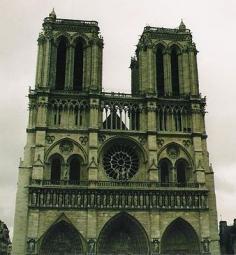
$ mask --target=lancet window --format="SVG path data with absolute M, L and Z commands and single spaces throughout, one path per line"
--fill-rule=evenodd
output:
M 162 186 L 168 185 L 170 181 L 171 171 L 171 164 L 169 160 L 167 159 L 162 159 L 159 164 L 160 176 L 160 181 Z
M 171 49 L 171 76 L 172 92 L 173 96 L 178 96 L 180 95 L 179 80 L 179 71 L 178 54 L 178 50 L 176 46 L 173 46 Z
M 163 51 L 163 47 L 159 45 L 158 44 L 156 51 L 156 82 L 157 92 L 158 96 L 163 96 L 165 94 L 164 85 L 164 68 Z
M 69 160 L 69 178 L 70 184 L 79 184 L 80 180 L 80 170 L 81 166 L 80 159 L 78 157 L 74 156 Z
M 83 69 L 84 51 L 84 42 L 82 38 L 79 38 L 76 42 L 74 53 L 74 65 L 73 82 L 73 90 L 78 91 L 82 91 L 83 77 Z
M 61 173 L 62 161 L 60 157 L 58 156 L 60 155 L 53 155 L 51 159 L 51 183 L 54 184 L 59 184 L 61 177 Z
M 188 163 L 183 159 L 179 159 L 176 163 L 176 180 L 178 184 L 178 185 L 183 186 L 185 186 L 189 177 L 189 170 Z
M 66 68 L 66 64 L 67 46 L 67 40 L 65 37 L 61 37 L 59 41 L 59 43 L 57 47 L 57 55 L 56 60 L 57 58 L 56 65 L 56 76 L 55 89 L 58 90 L 64 90 L 65 86 Z

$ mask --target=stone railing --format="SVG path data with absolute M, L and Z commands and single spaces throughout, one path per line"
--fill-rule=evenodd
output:
M 178 33 L 183 32 L 178 29 L 167 28 L 159 27 L 154 27 L 146 26 L 144 29 L 144 31 L 148 31 L 160 33 Z M 191 33 L 189 29 L 185 29 L 184 32 L 187 33 Z
M 68 188 L 64 189 L 59 189 L 55 187 L 45 187 L 47 186 L 35 187 L 30 186 L 29 189 L 29 208 L 68 209 L 98 209 L 102 210 L 111 209 L 126 209 L 130 210 L 134 209 L 138 209 L 142 210 L 147 209 L 172 210 L 204 210 L 208 209 L 208 198 L 206 190 L 166 190 L 135 190 L 115 189 L 111 190 L 105 189 L 91 189 L 87 188 L 81 189 Z
M 53 186 L 51 185 L 58 187 L 62 186 L 63 189 L 66 186 L 70 186 L 74 189 L 87 188 L 85 187 L 94 188 L 118 188 L 151 189 L 169 189 L 173 188 L 182 189 L 196 189 L 200 188 L 199 184 L 197 183 L 181 183 L 173 182 L 163 183 L 152 181 L 140 182 L 142 181 L 119 181 L 121 182 L 113 181 L 81 181 L 61 180 L 57 181 L 47 180 L 32 179 L 30 183 L 30 186 Z
M 98 22 L 97 21 L 93 21 L 79 20 L 63 19 L 56 19 L 52 21 L 57 24 L 61 24 L 78 25 L 85 25 L 94 26 L 98 26 Z M 44 22 L 50 22 L 53 20 L 49 17 L 46 17 L 44 20 Z

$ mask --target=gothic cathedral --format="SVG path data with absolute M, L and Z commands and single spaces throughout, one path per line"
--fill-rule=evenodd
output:
M 199 92 L 198 76 L 196 56 L 197 52 L 190 30 L 182 22 L 177 29 L 162 28 L 146 26 L 138 42 L 135 57 L 131 59 L 131 94 L 117 93 L 107 93 L 102 90 L 102 65 L 103 41 L 96 21 L 58 19 L 54 11 L 43 21 L 43 30 L 38 39 L 38 52 L 35 89 L 29 91 L 29 120 L 27 130 L 27 141 L 24 152 L 24 159 L 20 162 L 14 227 L 13 248 L 13 255 L 107 255 L 210 254 L 219 255 L 217 220 L 213 171 L 209 164 L 204 119 L 206 102 Z

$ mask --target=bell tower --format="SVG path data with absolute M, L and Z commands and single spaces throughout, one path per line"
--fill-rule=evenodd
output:
M 161 28 L 145 27 L 144 31 L 137 46 L 136 57 L 132 59 L 131 63 L 132 77 L 132 90 L 134 94 L 149 94 L 156 95 L 160 97 L 167 96 L 177 97 L 181 95 L 193 95 L 197 96 L 199 93 L 198 77 L 196 57 L 197 52 L 195 44 L 192 41 L 192 36 L 190 30 L 186 28 L 182 20 L 178 29 L 173 29 L 169 30 L 165 28 Z
M 43 24 L 43 32 L 39 34 L 38 43 L 38 55 L 36 77 L 36 88 L 60 91 L 72 91 L 77 92 L 94 91 L 98 92 L 101 91 L 102 85 L 102 55 L 103 41 L 99 34 L 99 28 L 97 22 L 93 21 L 75 21 L 63 19 L 57 19 L 54 10 L 49 15 L 49 17 L 45 18 Z
M 82 254 L 93 255 L 128 254 L 147 255 L 170 254 L 219 254 L 217 223 L 213 171 L 209 161 L 206 141 L 207 137 L 204 122 L 206 100 L 199 93 L 198 75 L 196 55 L 197 51 L 190 30 L 182 23 L 175 29 L 152 27 L 145 27 L 137 45 L 136 56 L 131 59 L 132 94 L 102 92 L 102 59 L 103 41 L 96 21 L 61 19 L 53 11 L 44 19 L 42 32 L 39 36 L 37 66 L 35 88 L 29 90 L 29 121 L 27 129 L 27 141 L 24 151 L 24 159 L 20 162 L 16 203 L 13 244 L 13 255 L 31 255 Z

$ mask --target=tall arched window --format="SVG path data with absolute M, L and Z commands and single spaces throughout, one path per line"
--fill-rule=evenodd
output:
M 74 70 L 73 85 L 73 89 L 77 91 L 81 91 L 82 90 L 83 78 L 83 66 L 84 46 L 84 41 L 80 38 L 79 38 L 76 43 L 74 55 Z
M 74 157 L 70 160 L 69 167 L 69 180 L 71 184 L 78 184 L 80 181 L 80 159 L 78 157 Z
M 67 43 L 67 39 L 64 37 L 62 37 L 59 42 L 57 49 L 57 55 L 56 72 L 56 80 L 55 89 L 58 90 L 63 90 L 65 86 L 65 82 L 66 66 L 66 59 Z
M 59 156 L 56 155 L 52 157 L 51 162 L 51 183 L 54 184 L 59 184 L 61 177 L 61 160 Z
M 178 96 L 180 94 L 179 89 L 179 73 L 178 58 L 178 54 L 177 49 L 175 46 L 171 48 L 171 76 L 172 88 L 172 92 L 174 96 Z
M 176 162 L 176 180 L 178 185 L 182 186 L 186 186 L 187 181 L 188 177 L 188 164 L 185 160 L 181 159 Z
M 171 164 L 168 159 L 162 159 L 159 164 L 160 174 L 160 181 L 162 186 L 168 186 L 170 181 L 170 176 Z
M 163 96 L 164 94 L 164 69 L 163 52 L 163 48 L 162 46 L 158 46 L 156 52 L 156 80 L 157 92 L 158 96 Z

